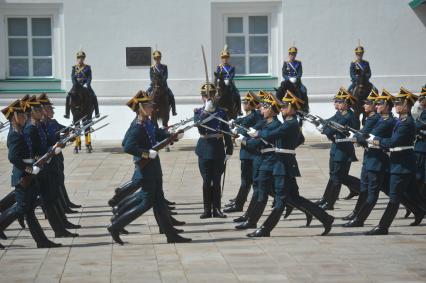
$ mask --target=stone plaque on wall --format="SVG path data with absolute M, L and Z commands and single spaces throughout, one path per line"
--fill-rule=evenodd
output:
M 151 47 L 126 47 L 126 66 L 150 66 L 151 64 Z

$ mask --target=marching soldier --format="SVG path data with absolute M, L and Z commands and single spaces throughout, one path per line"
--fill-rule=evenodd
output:
M 57 193 L 58 187 L 57 181 L 53 177 L 56 169 L 53 162 L 51 165 L 49 162 L 37 176 L 37 180 L 40 185 L 40 193 L 43 207 L 50 225 L 55 233 L 55 238 L 72 237 L 77 237 L 78 234 L 69 232 L 67 229 L 68 225 L 70 224 L 70 228 L 76 228 L 73 224 L 67 222 L 66 217 L 62 211 L 57 206 L 58 197 Z M 43 109 L 40 103 L 35 96 L 23 98 L 23 102 L 30 112 L 30 118 L 27 122 L 23 130 L 24 137 L 30 152 L 30 157 L 35 160 L 37 160 L 49 151 L 48 150 L 53 147 L 49 143 L 44 125 L 42 121 L 44 116 Z M 54 145 L 56 155 L 61 153 L 61 146 L 57 144 Z
M 33 165 L 34 161 L 30 149 L 27 145 L 23 131 L 26 121 L 25 111 L 29 105 L 21 103 L 21 101 L 17 100 L 1 111 L 9 121 L 11 125 L 7 140 L 8 154 L 9 162 L 13 165 L 12 174 L 12 184 L 15 188 L 16 204 L 9 208 L 0 215 L 0 231 L 1 233 L 13 222 L 19 217 L 24 217 L 26 221 L 32 237 L 35 241 L 38 248 L 53 248 L 61 246 L 61 244 L 57 244 L 48 240 L 41 227 L 35 215 L 35 210 L 39 189 L 37 181 L 33 180 L 27 185 L 22 179 L 30 175 L 35 176 L 40 173 L 41 168 Z
M 325 134 L 332 143 L 330 154 L 330 170 L 329 193 L 324 195 L 325 199 L 321 206 L 323 208 L 327 210 L 334 210 L 334 205 L 339 195 L 343 182 L 347 180 L 350 168 L 352 162 L 357 160 L 355 154 L 354 146 L 351 138 L 349 138 L 344 134 L 330 127 L 324 127 L 320 124 L 317 128 L 321 133 Z M 359 124 L 356 120 L 352 111 L 350 108 L 356 102 L 356 98 L 348 92 L 342 88 L 335 97 L 335 104 L 338 110 L 334 116 L 329 119 L 343 126 L 348 126 L 357 129 L 359 128 Z
M 296 115 L 296 111 L 302 109 L 304 102 L 292 94 L 288 91 L 280 106 L 284 121 L 280 126 L 274 129 L 263 129 L 259 131 L 255 131 L 251 136 L 269 140 L 267 139 L 276 138 L 276 147 L 274 151 L 276 158 L 272 174 L 275 193 L 274 207 L 271 213 L 261 227 L 255 231 L 247 235 L 249 237 L 269 237 L 272 230 L 278 222 L 284 210 L 285 204 L 289 205 L 302 211 L 306 212 L 309 217 L 315 216 L 323 223 L 325 230 L 321 235 L 327 235 L 331 229 L 334 218 L 310 201 L 300 196 L 296 179 L 300 174 L 297 162 L 295 149 L 300 145 L 300 140 L 299 135 L 301 134 L 299 124 Z
M 256 151 L 246 147 L 247 146 L 242 145 L 240 150 L 241 170 L 241 183 L 240 188 L 234 202 L 231 203 L 230 206 L 223 210 L 225 212 L 233 212 L 242 211 L 253 182 L 253 155 L 257 154 Z M 255 126 L 262 118 L 261 114 L 256 110 L 260 104 L 260 98 L 255 94 L 249 91 L 246 96 L 242 101 L 243 108 L 246 114 L 246 116 L 234 120 L 233 123 L 244 127 L 245 128 L 249 128 Z M 242 135 L 248 137 L 246 131 L 241 128 L 236 127 L 230 131 L 235 135 Z
M 149 118 L 154 110 L 152 99 L 145 91 L 139 91 L 127 104 L 133 111 L 137 113 L 137 120 L 131 124 L 125 135 L 122 144 L 124 151 L 132 156 L 135 163 L 135 171 L 132 179 L 139 183 L 141 187 L 140 201 L 112 219 L 112 223 L 108 226 L 108 230 L 115 242 L 121 245 L 125 243 L 120 239 L 120 234 L 126 226 L 153 207 L 156 220 L 161 230 L 165 233 L 168 243 L 179 243 L 192 241 L 190 239 L 179 236 L 172 225 L 170 217 L 163 193 L 162 171 L 158 151 L 151 149 L 160 141 L 170 136 L 167 133 L 155 127 L 154 123 Z M 182 134 L 174 134 L 172 138 L 176 141 L 184 135 Z
M 213 217 L 222 218 L 226 218 L 226 215 L 221 212 L 221 186 L 220 182 L 225 169 L 225 163 L 231 156 L 233 152 L 233 146 L 231 138 L 228 134 L 222 132 L 230 133 L 229 125 L 216 119 L 213 119 L 198 127 L 198 131 L 200 135 L 196 147 L 195 152 L 198 157 L 198 163 L 200 172 L 203 179 L 203 194 L 204 212 L 200 217 L 201 219 Z M 215 98 L 216 89 L 213 84 L 204 84 L 201 88 L 201 94 L 205 107 L 194 109 L 194 121 L 199 121 L 210 115 L 215 115 L 219 118 L 227 120 L 227 116 L 224 110 L 217 106 Z
M 254 179 L 258 183 L 253 188 L 253 193 L 254 203 L 253 207 L 247 215 L 246 219 L 247 220 L 234 228 L 241 230 L 257 227 L 257 223 L 262 215 L 267 203 L 268 196 L 273 189 L 273 176 L 274 166 L 276 159 L 274 152 L 276 144 L 276 137 L 272 136 L 262 140 L 258 138 L 248 138 L 244 137 L 240 138 L 241 143 L 249 148 L 257 149 L 261 152 L 261 157 L 257 166 L 253 166 L 257 168 Z M 264 118 L 261 126 L 255 126 L 259 129 L 251 128 L 247 133 L 249 136 L 256 135 L 257 131 L 266 131 L 278 128 L 281 124 L 277 117 L 277 116 L 280 111 L 280 103 L 276 97 L 271 94 L 269 94 L 263 99 L 261 111 Z
M 155 64 L 151 66 L 150 71 L 150 78 L 151 82 L 150 86 L 147 90 L 148 94 L 152 92 L 153 85 L 155 76 L 159 76 L 161 82 L 166 89 L 167 90 L 167 94 L 169 98 L 169 103 L 172 109 L 172 115 L 175 116 L 177 115 L 174 95 L 170 88 L 169 88 L 167 83 L 168 75 L 168 70 L 167 65 L 161 63 L 161 61 L 162 55 L 160 51 L 156 50 L 153 53 L 153 58 L 155 62 Z
M 377 112 L 380 117 L 370 131 L 370 127 L 374 116 L 369 115 L 366 120 L 366 130 L 362 129 L 356 136 L 358 143 L 366 147 L 363 164 L 362 174 L 365 174 L 361 178 L 366 184 L 367 192 L 364 186 L 361 187 L 361 192 L 355 209 L 351 221 L 345 224 L 344 227 L 362 227 L 377 202 L 380 190 L 387 192 L 387 187 L 389 176 L 389 158 L 384 148 L 372 143 L 367 143 L 366 140 L 371 136 L 381 139 L 386 139 L 391 137 L 396 121 L 392 114 L 393 98 L 389 91 L 383 90 L 380 96 L 373 98 L 376 105 Z
M 97 119 L 99 116 L 99 109 L 97 97 L 91 86 L 92 76 L 91 66 L 84 63 L 86 56 L 85 52 L 79 51 L 76 56 L 77 58 L 77 64 L 72 67 L 72 71 L 71 78 L 73 86 L 70 92 L 75 90 L 80 87 L 87 88 L 92 97 L 92 101 L 94 106 L 95 116 Z M 66 98 L 66 102 L 65 106 L 66 108 L 64 117 L 68 119 L 70 114 L 70 94 L 68 94 Z
M 65 213 L 76 213 L 78 212 L 71 209 L 72 208 L 78 208 L 82 206 L 73 204 L 69 199 L 65 186 L 64 163 L 64 158 L 62 152 L 52 158 L 50 165 L 52 168 L 57 181 L 56 185 L 58 204 L 58 208 Z M 54 146 L 60 139 L 59 132 L 66 127 L 58 123 L 56 119 L 54 119 L 54 109 L 53 105 L 48 97 L 45 93 L 43 93 L 37 97 L 37 101 L 39 102 L 42 107 L 44 114 L 43 123 L 46 133 L 48 146 Z M 68 222 L 68 220 L 64 219 L 64 223 L 68 223 L 67 228 L 79 228 L 82 226 L 73 224 Z
M 426 86 L 422 88 L 422 89 L 418 99 L 419 107 L 419 112 L 418 116 L 415 121 L 416 129 L 416 140 L 414 149 L 416 154 L 417 160 L 417 170 L 416 177 L 417 185 L 421 198 L 426 202 Z
M 415 221 L 410 225 L 419 225 L 425 215 L 425 211 L 419 206 L 419 202 L 406 195 L 410 192 L 410 187 L 415 187 L 416 157 L 414 151 L 415 129 L 415 124 L 414 120 L 411 116 L 411 108 L 417 99 L 415 95 L 402 87 L 400 93 L 395 97 L 394 102 L 396 112 L 399 116 L 392 131 L 392 135 L 387 138 L 371 135 L 366 141 L 372 144 L 388 149 L 390 153 L 390 169 L 389 192 L 389 202 L 381 219 L 378 226 L 367 232 L 366 235 L 384 235 L 388 234 L 388 230 L 394 219 L 398 211 L 401 200 L 406 207 L 415 214 Z
M 230 57 L 230 53 L 226 46 L 225 47 L 221 52 L 220 54 L 221 60 L 221 64 L 217 66 L 215 75 L 218 77 L 218 82 L 220 77 L 222 77 L 224 81 L 225 85 L 230 86 L 232 91 L 235 105 L 238 107 L 238 111 L 239 115 L 242 115 L 241 110 L 241 99 L 240 94 L 234 82 L 235 72 L 235 67 L 229 64 Z
M 358 136 L 359 143 L 365 147 L 360 180 L 360 193 L 357 200 L 354 210 L 348 215 L 342 218 L 345 220 L 353 220 L 360 210 L 362 206 L 367 199 L 368 193 L 368 186 L 369 182 L 367 165 L 370 165 L 367 162 L 368 158 L 372 153 L 370 149 L 366 145 L 362 143 L 363 136 L 368 136 L 374 128 L 380 119 L 381 115 L 376 112 L 376 107 L 377 97 L 380 95 L 373 89 L 370 94 L 364 102 L 363 108 L 366 115 L 366 119 L 363 127 L 355 136 L 356 139 Z M 386 115 L 391 116 L 391 113 Z
M 302 67 L 302 62 L 296 59 L 297 54 L 298 50 L 295 46 L 291 46 L 288 51 L 288 61 L 284 61 L 282 69 L 282 74 L 283 80 L 280 87 L 277 90 L 277 98 L 281 100 L 284 96 L 288 90 L 297 95 L 301 99 L 305 102 L 302 111 L 308 112 L 309 110 L 307 91 L 301 80 L 303 74 Z
M 357 84 L 362 85 L 370 89 L 373 87 L 369 80 L 371 76 L 371 71 L 370 67 L 369 62 L 363 59 L 364 49 L 361 45 L 355 48 L 355 53 L 356 59 L 350 63 L 350 70 L 351 84 L 348 89 L 351 93 Z

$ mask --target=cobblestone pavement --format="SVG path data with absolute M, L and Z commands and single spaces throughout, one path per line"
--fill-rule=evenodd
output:
M 387 202 L 386 196 L 381 195 L 377 206 L 364 227 L 347 229 L 340 227 L 344 221 L 338 218 L 350 213 L 356 200 L 342 200 L 348 191 L 344 188 L 335 210 L 331 212 L 337 219 L 330 235 L 326 237 L 317 236 L 324 230 L 319 222 L 315 219 L 310 228 L 304 228 L 305 216 L 297 210 L 287 219 L 281 221 L 273 231 L 271 237 L 253 240 L 245 237 L 247 231 L 235 231 L 232 219 L 237 213 L 229 214 L 227 219 L 198 219 L 202 209 L 201 182 L 194 150 L 195 141 L 186 140 L 173 146 L 172 152 L 161 152 L 166 198 L 177 202 L 177 219 L 186 221 L 184 236 L 193 238 L 193 244 L 167 244 L 164 235 L 160 235 L 151 210 L 128 227 L 131 234 L 122 238 L 128 243 L 122 247 L 113 243 L 106 229 L 111 215 L 110 209 L 106 204 L 116 186 L 131 178 L 133 167 L 130 156 L 122 153 L 119 142 L 94 142 L 95 151 L 91 154 L 81 153 L 75 156 L 68 147 L 65 151 L 67 187 L 72 200 L 83 205 L 78 214 L 69 215 L 70 220 L 83 226 L 78 232 L 81 236 L 73 239 L 57 239 L 65 246 L 57 249 L 37 249 L 27 230 L 21 230 L 15 222 L 6 232 L 9 239 L 1 242 L 7 248 L 0 252 L 0 282 L 218 282 L 426 282 L 426 226 L 408 227 L 412 219 L 403 219 L 404 210 L 400 210 L 388 236 L 365 237 L 362 233 L 377 224 Z M 303 177 L 298 179 L 301 194 L 313 200 L 321 196 L 328 178 L 328 144 L 306 144 L 297 150 L 297 156 Z M 239 186 L 239 166 L 238 153 L 228 163 L 223 203 L 234 196 Z M 10 189 L 10 165 L 7 161 L 7 152 L 3 143 L 0 147 L 0 196 L 5 195 Z M 49 237 L 54 236 L 38 209 L 38 216 Z M 361 161 L 352 165 L 351 174 L 359 176 Z M 357 149 L 357 157 L 362 157 L 361 150 Z M 270 212 L 269 204 L 264 217 Z

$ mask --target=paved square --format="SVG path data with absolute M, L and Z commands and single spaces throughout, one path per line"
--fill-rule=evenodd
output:
M 130 179 L 133 172 L 131 157 L 121 152 L 120 142 L 94 142 L 95 151 L 91 154 L 81 153 L 75 156 L 68 147 L 65 151 L 67 188 L 72 200 L 84 206 L 80 213 L 68 216 L 70 220 L 83 226 L 78 232 L 80 237 L 56 241 L 63 243 L 64 247 L 50 250 L 37 249 L 27 230 L 21 230 L 15 222 L 6 232 L 9 240 L 0 242 L 8 247 L 0 253 L 0 282 L 201 282 L 426 282 L 426 226 L 410 227 L 411 219 L 403 219 L 404 211 L 400 209 L 388 236 L 365 237 L 362 233 L 377 224 L 387 202 L 386 196 L 381 195 L 377 206 L 363 228 L 344 229 L 340 218 L 349 213 L 356 201 L 339 199 L 337 209 L 331 212 L 337 218 L 330 235 L 326 237 L 317 236 L 323 231 L 322 226 L 315 218 L 310 228 L 304 228 L 305 216 L 297 210 L 288 219 L 280 221 L 270 237 L 252 240 L 245 237 L 246 232 L 234 230 L 233 216 L 239 216 L 239 213 L 229 214 L 227 219 L 216 219 L 200 220 L 198 215 L 202 212 L 201 180 L 194 151 L 195 140 L 187 140 L 174 145 L 171 152 L 161 152 L 166 198 L 177 202 L 177 219 L 186 221 L 184 236 L 193 238 L 193 244 L 166 244 L 166 238 L 158 233 L 158 228 L 151 210 L 129 226 L 130 235 L 121 237 L 128 243 L 122 247 L 113 243 L 106 229 L 111 215 L 110 209 L 106 204 L 116 186 Z M 328 145 L 323 143 L 308 143 L 297 150 L 297 156 L 303 177 L 298 179 L 301 194 L 315 200 L 321 196 L 328 178 Z M 240 170 L 237 150 L 228 164 L 223 204 L 238 191 Z M 0 150 L 0 197 L 10 190 L 10 165 L 7 161 L 7 151 L 3 143 Z M 39 210 L 38 216 L 49 237 L 53 234 Z M 352 165 L 351 174 L 359 177 L 361 162 L 357 162 Z M 357 157 L 362 158 L 361 149 L 357 149 Z M 261 222 L 271 209 L 269 204 Z M 343 188 L 341 198 L 349 191 Z

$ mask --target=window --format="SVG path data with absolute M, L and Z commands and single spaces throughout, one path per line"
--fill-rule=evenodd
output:
M 264 15 L 254 16 L 230 16 L 226 17 L 225 29 L 225 41 L 231 53 L 231 64 L 235 65 L 237 75 L 257 75 L 261 74 L 265 75 L 270 73 L 269 68 L 269 52 L 270 32 L 268 16 Z
M 8 77 L 14 78 L 27 77 L 52 77 L 52 35 L 51 18 L 43 17 L 14 17 L 7 20 L 8 54 Z

